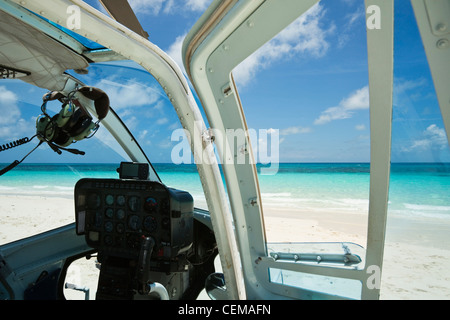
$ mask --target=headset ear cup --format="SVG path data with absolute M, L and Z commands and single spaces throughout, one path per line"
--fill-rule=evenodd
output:
M 96 132 L 98 128 L 98 124 L 97 124 L 92 121 L 87 121 L 85 124 L 88 126 L 84 126 L 84 125 L 80 128 L 84 129 L 78 134 L 74 136 L 73 135 L 73 139 L 77 141 L 82 140 L 86 138 L 90 137 Z
M 85 131 L 90 126 L 92 122 L 92 118 L 84 113 L 82 109 L 80 108 L 75 111 L 70 120 L 64 128 L 64 129 L 68 134 L 71 137 L 75 137 L 79 135 Z
M 94 104 L 99 121 L 106 117 L 107 114 L 109 110 L 110 104 L 109 98 L 107 94 L 102 90 L 94 87 L 89 86 L 85 86 L 80 88 L 77 90 L 83 94 L 83 95 L 89 99 L 94 100 Z
M 77 124 L 73 127 L 69 134 L 73 137 L 78 137 L 78 136 L 89 128 L 93 122 L 92 122 L 91 118 L 84 116 L 82 117 L 81 117 Z
M 46 114 L 42 114 L 37 118 L 36 123 L 36 131 L 39 139 L 43 141 L 52 141 L 56 133 L 55 131 L 57 126 L 55 122 L 54 123 L 53 118 L 51 118 L 47 115 Z
M 58 145 L 62 147 L 65 147 L 71 144 L 72 142 L 72 140 L 70 136 L 65 132 L 58 127 L 57 126 L 56 131 L 54 137 L 51 142 L 53 142 Z

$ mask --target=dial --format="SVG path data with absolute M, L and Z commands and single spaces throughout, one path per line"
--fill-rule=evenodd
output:
M 147 216 L 144 220 L 143 224 L 145 229 L 150 232 L 154 232 L 157 228 L 157 222 L 156 218 L 151 216 Z
M 132 230 L 137 231 L 140 227 L 140 220 L 139 216 L 135 215 L 131 215 L 128 220 L 128 225 Z
M 108 232 L 108 233 L 113 231 L 114 227 L 113 223 L 110 221 L 106 221 L 104 227 L 106 232 Z
M 144 206 L 146 211 L 149 212 L 155 212 L 156 209 L 158 204 L 156 200 L 157 199 L 155 199 L 151 197 L 147 197 L 145 200 L 145 202 Z
M 139 207 L 139 198 L 135 196 L 133 196 L 128 199 L 128 205 L 131 211 L 135 212 L 138 211 Z
M 106 204 L 110 206 L 114 204 L 114 196 L 110 194 L 108 194 L 107 196 L 106 194 L 105 200 Z
M 121 195 L 117 196 L 117 203 L 118 205 L 123 206 L 125 204 L 126 200 L 125 201 L 125 196 Z
M 114 210 L 111 208 L 107 208 L 105 211 L 105 213 L 106 217 L 112 219 L 114 215 Z
M 125 218 L 125 211 L 122 209 L 118 209 L 116 213 L 116 215 L 117 219 L 122 220 Z

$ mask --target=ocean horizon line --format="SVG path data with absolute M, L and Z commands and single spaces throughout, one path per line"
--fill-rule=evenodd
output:
M 31 163 L 23 163 L 20 165 L 82 165 L 109 165 L 120 164 L 120 162 L 33 162 Z M 341 162 L 337 161 L 318 161 L 316 162 L 278 162 L 278 164 L 369 164 L 372 162 L 362 162 L 354 161 L 356 162 L 346 161 Z M 391 164 L 446 164 L 450 165 L 450 162 L 443 162 L 439 161 L 431 162 L 423 162 L 407 161 L 409 162 L 402 161 L 397 162 L 391 162 Z M 197 165 L 194 163 L 186 163 L 176 164 L 172 162 L 151 162 L 152 165 L 157 165 L 162 164 L 166 165 L 169 164 L 177 166 L 188 165 Z M 0 162 L 0 165 L 9 165 L 9 162 Z M 271 164 L 255 163 L 262 166 Z

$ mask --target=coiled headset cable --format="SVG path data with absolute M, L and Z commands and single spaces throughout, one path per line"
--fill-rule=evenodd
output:
M 3 151 L 8 150 L 21 145 L 25 144 L 29 142 L 35 137 L 38 135 L 34 135 L 33 137 L 29 138 L 28 137 L 21 139 L 15 141 L 7 144 L 0 147 L 0 152 Z M 11 170 L 26 159 L 28 156 L 30 154 L 36 149 L 44 142 L 40 141 L 37 146 L 33 148 L 30 152 L 25 155 L 20 161 L 16 160 L 12 163 L 6 167 L 1 170 L 0 171 L 0 176 Z
M 3 151 L 14 148 L 27 143 L 31 141 L 36 135 L 30 138 L 26 137 L 3 145 L 0 145 L 0 152 Z

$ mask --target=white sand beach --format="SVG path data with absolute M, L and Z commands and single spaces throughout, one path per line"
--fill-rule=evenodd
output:
M 388 217 L 387 232 L 381 288 L 381 299 L 450 299 L 450 221 L 446 219 L 436 219 L 424 218 L 408 219 L 397 217 Z M 307 242 L 327 241 L 352 242 L 365 246 L 366 224 L 366 218 L 363 214 L 347 213 L 339 213 L 339 215 L 310 213 L 295 209 L 264 207 L 265 221 L 268 242 L 284 241 Z M 75 221 L 73 203 L 73 199 L 28 195 L 0 195 L 0 244 L 6 243 L 52 229 Z M 94 258 L 78 264 L 79 270 L 86 281 L 91 283 L 91 300 L 95 295 L 95 282 L 99 272 L 94 266 Z M 83 292 L 68 292 L 68 298 L 84 299 Z
M 443 219 L 434 219 L 424 218 L 408 219 L 397 217 L 388 217 L 380 296 L 384 300 L 435 300 L 450 299 L 450 221 Z M 336 241 L 354 242 L 365 247 L 367 231 L 367 216 L 352 213 L 345 214 L 340 213 L 338 217 L 330 214 L 321 214 L 319 219 L 312 214 L 303 212 L 266 208 L 265 217 L 268 241 L 299 241 L 303 242 Z

